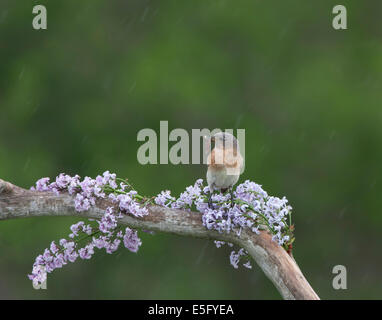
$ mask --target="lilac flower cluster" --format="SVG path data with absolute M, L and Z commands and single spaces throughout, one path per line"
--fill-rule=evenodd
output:
M 137 217 L 141 217 L 148 214 L 147 208 L 142 204 L 144 199 L 125 180 L 117 179 L 115 174 L 106 171 L 102 176 L 98 176 L 94 179 L 86 177 L 82 180 L 77 174 L 73 177 L 61 173 L 52 183 L 48 177 L 36 181 L 36 186 L 30 189 L 41 192 L 53 192 L 58 195 L 64 191 L 75 197 L 75 211 L 80 212 L 89 210 L 100 199 L 108 198 L 114 203 L 113 207 L 106 208 L 103 217 L 97 220 L 89 219 L 92 223 L 79 222 L 71 226 L 70 240 L 61 239 L 57 245 L 53 240 L 49 248 L 36 258 L 30 278 L 36 286 L 46 281 L 46 274 L 71 262 L 75 262 L 78 258 L 86 260 L 91 258 L 95 252 L 95 248 L 102 249 L 111 254 L 119 248 L 122 242 L 126 248 L 132 252 L 137 252 L 142 243 L 136 230 L 127 227 L 123 229 L 118 225 L 118 220 L 125 214 L 131 214 Z M 286 220 L 291 217 L 291 209 L 285 197 L 281 199 L 276 197 L 268 196 L 261 186 L 248 180 L 238 186 L 234 192 L 234 199 L 232 204 L 230 194 L 211 193 L 212 206 L 207 205 L 210 191 L 208 186 L 203 186 L 203 179 L 198 179 L 194 185 L 190 186 L 177 198 L 172 196 L 170 190 L 163 191 L 155 197 L 154 201 L 157 205 L 186 210 L 196 210 L 202 213 L 202 220 L 205 227 L 210 230 L 215 230 L 221 233 L 229 233 L 233 232 L 240 236 L 244 229 L 258 234 L 260 229 L 267 229 L 273 234 L 272 239 L 288 249 L 294 239 L 291 222 Z M 240 262 L 245 259 L 244 267 L 251 268 L 248 253 L 241 247 L 237 252 L 233 250 L 230 255 L 230 262 L 234 268 L 238 268 Z M 222 241 L 214 241 L 218 248 L 226 244 L 233 248 L 233 244 Z
M 119 194 L 117 197 L 115 194 L 111 193 L 108 197 L 113 200 L 113 202 L 117 203 L 119 207 L 120 211 L 120 213 L 129 213 L 137 217 L 141 217 L 148 214 L 148 212 L 147 208 L 138 203 L 137 204 L 136 198 L 141 198 L 143 197 L 139 196 L 135 190 L 131 190 L 125 194 Z
M 248 255 L 246 251 L 242 248 L 240 248 L 238 252 L 232 251 L 230 255 L 230 262 L 232 266 L 236 269 L 238 268 L 238 265 L 240 261 L 241 257 L 246 256 Z M 252 267 L 249 261 L 248 261 L 242 265 L 245 266 L 245 267 L 251 269 Z
M 110 254 L 116 251 L 122 242 L 126 248 L 132 252 L 137 252 L 142 243 L 138 236 L 137 231 L 127 227 L 123 230 L 118 225 L 118 220 L 125 214 L 132 214 L 138 217 L 142 217 L 148 213 L 147 209 L 139 202 L 142 198 L 133 190 L 128 191 L 129 187 L 123 180 L 117 181 L 116 175 L 107 171 L 101 176 L 97 176 L 95 180 L 86 176 L 82 181 L 78 175 L 72 177 L 61 173 L 52 184 L 49 178 L 42 178 L 36 182 L 36 186 L 30 189 L 41 192 L 49 191 L 58 194 L 63 192 L 67 192 L 71 195 L 75 196 L 75 210 L 78 212 L 89 210 L 91 206 L 95 205 L 97 199 L 110 198 L 116 205 L 118 212 L 114 212 L 113 206 L 106 208 L 105 212 L 101 219 L 95 221 L 92 225 L 81 221 L 75 224 L 70 227 L 71 232 L 69 235 L 70 240 L 65 239 L 61 239 L 57 245 L 53 240 L 49 248 L 45 249 L 44 253 L 38 256 L 34 263 L 32 272 L 28 277 L 36 285 L 42 284 L 46 279 L 47 274 L 54 270 L 62 267 L 69 262 L 75 262 L 78 258 L 86 260 L 91 258 L 95 252 L 94 249 L 103 249 Z M 94 221 L 92 218 L 88 221 Z
M 285 197 L 281 199 L 273 196 L 268 196 L 267 192 L 263 190 L 261 186 L 248 180 L 238 186 L 234 192 L 234 201 L 232 206 L 230 194 L 214 193 L 211 195 L 212 205 L 210 208 L 208 202 L 210 191 L 208 186 L 203 187 L 203 180 L 199 178 L 193 186 L 189 186 L 178 198 L 173 197 L 169 191 L 162 191 L 154 200 L 156 204 L 168 207 L 188 210 L 195 209 L 203 214 L 202 218 L 203 224 L 208 230 L 215 230 L 221 233 L 228 233 L 235 232 L 239 237 L 243 230 L 249 230 L 257 234 L 263 229 L 269 230 L 272 234 L 272 239 L 288 250 L 293 240 L 293 235 L 291 226 L 286 219 L 290 218 L 292 209 Z M 236 254 L 235 250 L 231 252 L 230 261 L 233 266 L 237 269 L 239 260 L 249 257 L 247 253 L 244 249 L 240 249 Z M 218 248 L 226 243 L 222 241 L 214 241 Z M 248 261 L 242 265 L 248 268 L 252 268 Z

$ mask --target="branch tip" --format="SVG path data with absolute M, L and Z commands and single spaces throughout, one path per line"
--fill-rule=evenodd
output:
M 12 184 L 1 179 L 0 180 L 0 195 L 3 194 L 7 194 L 12 193 L 13 189 L 13 188 Z

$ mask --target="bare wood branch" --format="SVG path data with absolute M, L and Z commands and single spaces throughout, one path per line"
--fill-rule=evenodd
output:
M 319 298 L 303 275 L 294 259 L 280 246 L 272 240 L 270 234 L 263 230 L 259 235 L 243 231 L 239 237 L 233 234 L 221 234 L 215 231 L 207 230 L 202 223 L 202 217 L 200 213 L 166 208 L 158 206 L 148 205 L 149 215 L 139 218 L 126 214 L 119 222 L 134 228 L 162 232 L 184 236 L 218 240 L 234 243 L 246 249 L 279 291 L 284 299 L 301 299 L 318 300 Z M 96 206 L 85 212 L 79 213 L 75 211 L 73 197 L 67 194 L 56 195 L 52 193 L 26 190 L 0 179 L 0 220 L 28 217 L 53 216 L 75 216 L 87 218 L 101 218 L 106 207 L 114 205 L 108 200 L 97 201 Z

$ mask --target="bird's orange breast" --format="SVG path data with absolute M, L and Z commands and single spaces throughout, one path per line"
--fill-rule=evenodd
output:
M 222 169 L 223 167 L 230 168 L 236 168 L 240 169 L 243 164 L 243 160 L 241 154 L 235 149 L 230 148 L 230 149 L 224 148 L 226 149 L 214 148 L 209 155 L 207 159 L 207 163 L 210 168 L 215 169 Z

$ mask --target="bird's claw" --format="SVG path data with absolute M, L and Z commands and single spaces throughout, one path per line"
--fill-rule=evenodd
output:
M 211 195 L 208 200 L 208 206 L 211 210 L 213 208 Z
M 231 200 L 231 208 L 235 207 L 234 206 L 234 199 L 233 190 L 232 188 L 230 192 Z

